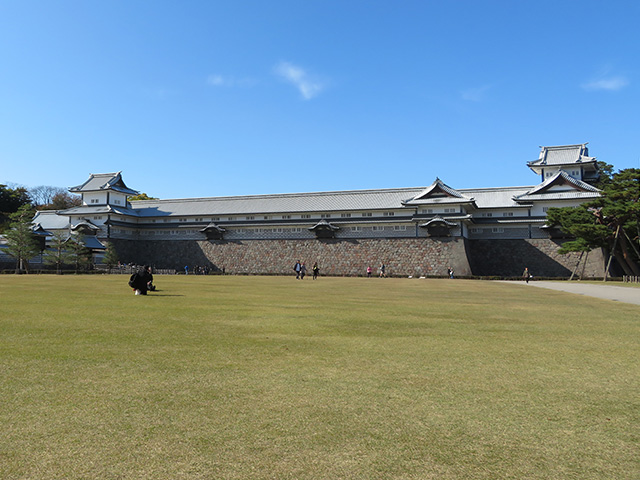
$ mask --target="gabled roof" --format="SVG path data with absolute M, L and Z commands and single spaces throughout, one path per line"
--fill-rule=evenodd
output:
M 92 250 L 106 250 L 106 247 L 97 237 L 93 236 L 85 236 L 84 239 L 84 246 Z
M 100 231 L 100 227 L 97 226 L 87 219 L 82 219 L 76 224 L 71 226 L 71 230 L 75 231 L 84 228 L 95 232 Z
M 115 172 L 117 173 L 94 174 L 90 174 L 89 179 L 82 184 L 74 187 L 69 187 L 70 192 L 78 193 L 111 190 L 130 195 L 136 195 L 138 192 L 127 187 L 124 183 L 121 176 L 121 172 Z
M 45 230 L 49 231 L 54 230 L 67 229 L 69 226 L 69 218 L 65 216 L 59 215 L 57 211 L 53 210 L 49 210 L 45 211 L 37 211 L 32 221 L 35 225 L 39 225 Z
M 541 147 L 539 159 L 526 164 L 535 172 L 539 174 L 541 168 L 547 166 L 553 166 L 557 167 L 566 166 L 574 166 L 578 165 L 587 166 L 591 168 L 597 168 L 596 163 L 596 157 L 589 157 L 587 143 L 582 144 L 558 146 L 551 146 Z
M 449 221 L 439 216 L 435 216 L 434 218 L 425 223 L 418 225 L 423 228 L 428 227 L 432 225 L 445 225 L 448 227 L 453 227 L 457 226 L 457 224 Z
M 198 231 L 202 232 L 213 231 L 223 232 L 227 231 L 223 228 L 214 223 L 209 223 L 207 226 L 200 230 Z
M 106 214 L 113 213 L 130 216 L 138 216 L 138 212 L 130 208 L 108 205 L 80 205 L 82 206 L 73 207 L 66 210 L 58 211 L 59 214 L 64 215 L 85 215 Z
M 532 189 L 525 193 L 514 197 L 515 202 L 526 202 L 534 200 L 551 200 L 579 198 L 581 199 L 596 198 L 600 196 L 600 190 L 567 174 L 565 171 L 558 171 L 557 173 Z
M 313 231 L 317 229 L 325 229 L 333 231 L 337 231 L 341 228 L 328 222 L 324 219 L 321 219 L 317 224 L 312 227 L 308 228 L 308 230 Z
M 428 204 L 439 203 L 469 203 L 475 200 L 471 197 L 467 197 L 460 192 L 448 186 L 438 178 L 430 185 L 412 198 L 403 202 L 404 205 Z

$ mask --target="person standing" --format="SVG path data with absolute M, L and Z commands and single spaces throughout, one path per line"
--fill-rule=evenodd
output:
M 528 284 L 531 277 L 530 273 L 527 267 L 526 266 L 522 276 L 526 283 Z
M 307 270 L 306 269 L 305 263 L 302 263 L 300 269 L 300 279 L 303 280 Z
M 313 274 L 313 280 L 316 280 L 318 276 L 319 272 L 319 267 L 317 262 L 315 262 L 312 268 Z
M 366 270 L 367 274 L 367 277 L 370 278 L 372 274 L 372 270 L 371 266 L 368 266 Z
M 379 268 L 380 274 L 379 272 L 379 277 L 381 278 L 386 277 L 386 267 L 384 263 L 381 263 L 380 267 Z
M 296 271 L 296 279 L 299 279 L 300 277 L 301 268 L 301 264 L 299 260 L 295 263 L 294 268 L 295 273 Z

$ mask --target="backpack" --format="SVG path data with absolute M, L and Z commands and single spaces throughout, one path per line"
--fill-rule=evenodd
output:
M 132 274 L 129 280 L 128 285 L 133 288 L 136 288 L 137 283 L 138 285 L 139 276 L 137 272 L 133 274 Z

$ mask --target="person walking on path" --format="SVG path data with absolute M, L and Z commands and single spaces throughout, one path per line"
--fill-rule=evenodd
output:
M 530 273 L 527 267 L 526 266 L 522 276 L 526 283 L 528 284 L 531 277 Z

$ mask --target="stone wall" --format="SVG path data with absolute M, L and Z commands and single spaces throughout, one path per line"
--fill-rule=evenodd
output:
M 559 254 L 558 250 L 563 242 L 547 239 L 496 239 L 492 240 L 470 240 L 468 249 L 471 267 L 474 275 L 483 276 L 504 276 L 509 277 L 522 275 L 525 267 L 529 268 L 531 274 L 540 277 L 569 277 L 580 259 L 580 253 L 574 252 L 565 255 Z M 601 250 L 594 250 L 587 256 L 582 258 L 577 273 L 586 277 L 603 277 L 605 261 Z
M 468 240 L 458 237 L 439 239 L 421 238 L 387 239 L 278 240 L 198 241 L 182 240 L 178 241 L 162 240 L 148 241 L 114 240 L 121 261 L 153 265 L 157 268 L 169 268 L 183 271 L 184 267 L 204 266 L 234 274 L 291 274 L 296 260 L 305 262 L 309 272 L 314 262 L 318 262 L 322 274 L 341 276 L 364 275 L 368 265 L 376 272 L 381 262 L 386 263 L 388 275 L 403 276 L 444 276 L 450 266 L 459 275 L 518 277 L 527 266 L 533 275 L 539 277 L 569 277 L 578 262 L 579 254 L 561 255 L 557 253 L 560 243 L 547 239 L 532 239 Z M 601 252 L 590 252 L 584 271 L 585 277 L 599 277 L 603 276 L 604 262 Z M 584 272 L 581 264 L 579 273 Z
M 207 266 L 230 273 L 245 274 L 291 274 L 296 260 L 305 262 L 309 271 L 316 260 L 323 274 L 342 276 L 364 275 L 368 265 L 376 272 L 381 262 L 385 263 L 388 274 L 398 276 L 445 275 L 449 266 L 460 275 L 471 275 L 471 270 L 467 259 L 466 240 L 459 238 L 448 238 L 439 240 L 419 238 L 401 239 L 319 240 L 267 240 L 213 241 L 114 241 L 121 261 L 153 265 L 157 268 L 174 268 L 181 271 L 186 266 Z

